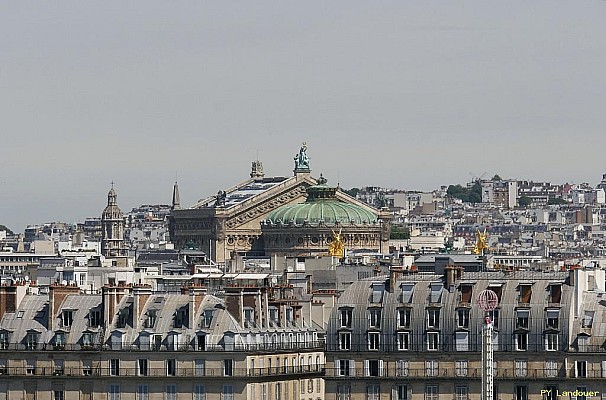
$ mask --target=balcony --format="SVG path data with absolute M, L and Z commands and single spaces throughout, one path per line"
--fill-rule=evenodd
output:
M 202 370 L 195 368 L 177 368 L 174 374 L 167 374 L 166 368 L 148 368 L 145 375 L 140 374 L 138 368 L 119 368 L 119 370 L 108 368 L 66 368 L 59 370 L 50 367 L 46 368 L 40 367 L 33 369 L 29 367 L 9 367 L 1 370 L 3 376 L 28 377 L 59 377 L 63 379 L 70 378 L 76 379 L 106 377 L 117 377 L 121 378 L 132 377 L 139 379 L 144 378 L 190 378 L 194 377 L 199 378 L 227 379 L 236 378 L 252 378 L 257 377 L 265 379 L 269 376 L 278 377 L 283 376 L 302 375 L 306 378 L 324 377 L 324 365 L 304 365 L 306 366 L 290 367 L 256 368 L 233 368 L 230 375 L 224 375 L 224 368 L 206 368 Z
M 482 372 L 481 368 L 468 368 L 465 374 L 461 373 L 454 368 L 437 368 L 397 369 L 393 367 L 383 369 L 379 375 L 369 375 L 362 366 L 357 366 L 353 369 L 349 369 L 344 375 L 342 369 L 336 368 L 326 368 L 325 379 L 348 380 L 353 378 L 368 379 L 375 379 L 379 378 L 386 379 L 427 380 L 458 379 L 464 379 L 481 380 Z M 528 369 L 522 374 L 514 369 L 503 369 L 497 368 L 495 375 L 495 380 L 518 380 L 522 379 L 531 380 L 550 380 L 566 378 L 566 372 L 561 368 L 556 370 L 538 369 Z M 597 378 L 601 377 L 601 371 L 590 371 L 592 374 L 591 378 Z

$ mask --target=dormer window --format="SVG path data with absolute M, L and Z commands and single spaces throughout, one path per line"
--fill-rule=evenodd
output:
M 546 327 L 548 328 L 555 329 L 559 329 L 559 309 L 547 309 L 546 312 Z
M 582 327 L 585 328 L 591 328 L 593 323 L 594 313 L 594 311 L 586 311 L 585 310 L 584 315 L 582 322 Z
M 213 310 L 204 310 L 204 316 L 203 327 L 206 328 L 210 328 L 211 326 L 212 321 L 213 317 Z
M 532 292 L 532 285 L 530 284 L 520 284 L 518 288 L 519 292 L 518 298 L 518 302 L 522 304 L 530 304 L 531 300 Z
M 548 302 L 552 304 L 560 304 L 561 300 L 562 291 L 561 288 L 561 284 L 552 284 L 548 286 Z
M 117 324 L 117 328 L 126 328 L 127 325 L 129 320 L 130 313 L 130 309 L 129 308 L 125 308 L 121 310 L 120 311 L 118 317 Z
M 36 350 L 38 343 L 39 335 L 41 335 L 37 332 L 28 332 L 25 338 L 25 345 L 27 350 Z
M 254 324 L 254 309 L 251 307 L 246 307 L 243 309 L 244 325 L 246 327 L 252 327 Z
M 8 349 L 10 341 L 10 332 L 6 331 L 0 331 L 0 349 L 4 350 Z
M 531 310 L 525 309 L 519 309 L 517 310 L 516 311 L 516 328 L 520 328 L 527 329 L 529 328 L 529 311 Z
M 432 283 L 430 286 L 429 303 L 440 303 L 443 289 L 443 285 L 440 283 Z
M 353 310 L 350 308 L 340 308 L 339 311 L 339 317 L 340 327 L 343 328 L 351 328 L 352 326 L 352 316 Z
M 187 325 L 188 315 L 188 309 L 185 307 L 177 310 L 174 319 L 174 327 L 177 328 L 181 328 L 186 325 Z
M 439 309 L 427 309 L 427 328 L 439 329 L 439 325 L 440 311 Z
M 381 324 L 381 309 L 370 309 L 368 310 L 369 322 L 369 326 L 370 328 L 379 329 Z
M 402 303 L 411 303 L 412 301 L 414 285 L 413 283 L 405 283 L 401 285 L 402 289 Z
M 154 328 L 157 318 L 157 310 L 153 309 L 149 310 L 148 310 L 146 314 L 146 318 L 144 323 L 144 327 L 150 329 Z
M 385 290 L 385 286 L 384 283 L 374 283 L 373 285 L 372 283 L 372 288 L 371 303 L 376 304 L 382 304 L 383 300 L 383 295 Z
M 82 336 L 82 343 L 83 347 L 92 347 L 94 342 L 93 335 L 91 332 L 84 332 Z
M 473 285 L 469 284 L 461 284 L 460 289 L 460 303 L 465 304 L 469 304 L 471 303 L 472 295 Z
M 410 328 L 411 316 L 411 309 L 407 308 L 401 308 L 399 309 L 398 310 L 398 328 L 401 328 L 406 329 Z
M 101 310 L 99 309 L 94 309 L 89 311 L 89 327 L 98 327 L 102 325 Z
M 54 340 L 56 349 L 57 348 L 63 348 L 65 345 L 66 341 L 66 337 L 64 332 L 57 332 L 55 335 L 55 340 Z
M 457 310 L 457 327 L 460 328 L 468 328 L 469 326 L 469 314 L 470 310 L 467 308 L 460 308 L 458 309 Z
M 71 327 L 73 323 L 73 311 L 71 310 L 64 310 L 61 314 L 61 321 L 62 327 Z
M 279 320 L 278 314 L 279 315 L 277 307 L 269 307 L 268 310 L 268 314 L 270 323 L 274 324 L 278 324 Z

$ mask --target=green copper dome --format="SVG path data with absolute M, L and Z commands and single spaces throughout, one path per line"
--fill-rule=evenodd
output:
M 337 188 L 325 186 L 326 180 L 321 176 L 318 181 L 320 184 L 307 188 L 307 199 L 305 203 L 289 205 L 283 206 L 275 210 L 268 215 L 265 222 L 269 224 L 287 224 L 305 225 L 303 224 L 316 225 L 322 223 L 326 225 L 334 225 L 338 223 L 342 225 L 354 225 L 373 224 L 377 222 L 377 216 L 363 208 L 354 204 L 346 203 L 336 199 L 335 195 Z

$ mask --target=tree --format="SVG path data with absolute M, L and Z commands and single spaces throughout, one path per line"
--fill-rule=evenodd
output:
M 390 239 L 410 239 L 410 232 L 408 228 L 409 227 L 398 226 L 392 225 L 390 235 Z
M 561 198 L 549 198 L 547 205 L 563 205 L 568 204 L 568 203 L 565 199 Z
M 14 232 L 10 229 L 4 225 L 0 224 L 0 231 L 5 231 L 10 235 L 14 235 Z
M 360 190 L 359 188 L 355 187 L 348 190 L 344 190 L 344 192 L 351 196 L 355 198 Z
M 532 199 L 529 197 L 524 195 L 519 198 L 518 203 L 519 206 L 525 208 L 529 206 L 532 202 Z
M 471 187 L 465 188 L 458 184 L 456 185 L 450 185 L 447 190 L 447 194 L 452 197 L 460 199 L 464 202 L 475 203 L 480 203 L 482 200 L 481 192 L 482 192 L 481 184 L 479 180 L 476 180 Z
M 492 178 L 491 180 L 494 181 L 499 181 L 503 179 L 497 174 L 495 174 Z

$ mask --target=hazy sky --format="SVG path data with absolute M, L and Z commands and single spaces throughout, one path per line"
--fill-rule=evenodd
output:
M 177 173 L 184 206 L 248 178 L 251 162 L 259 156 L 267 175 L 292 175 L 293 158 L 303 140 L 307 142 L 314 176 L 321 172 L 333 183 L 346 188 L 367 185 L 430 190 L 444 184 L 465 182 L 480 175 L 566 182 L 598 183 L 606 168 L 606 1 L 489 1 L 274 1 L 96 1 L 0 1 L 0 222 L 20 232 L 28 224 L 54 221 L 76 222 L 101 213 L 113 179 L 122 211 L 144 203 L 169 203 L 173 182 Z

